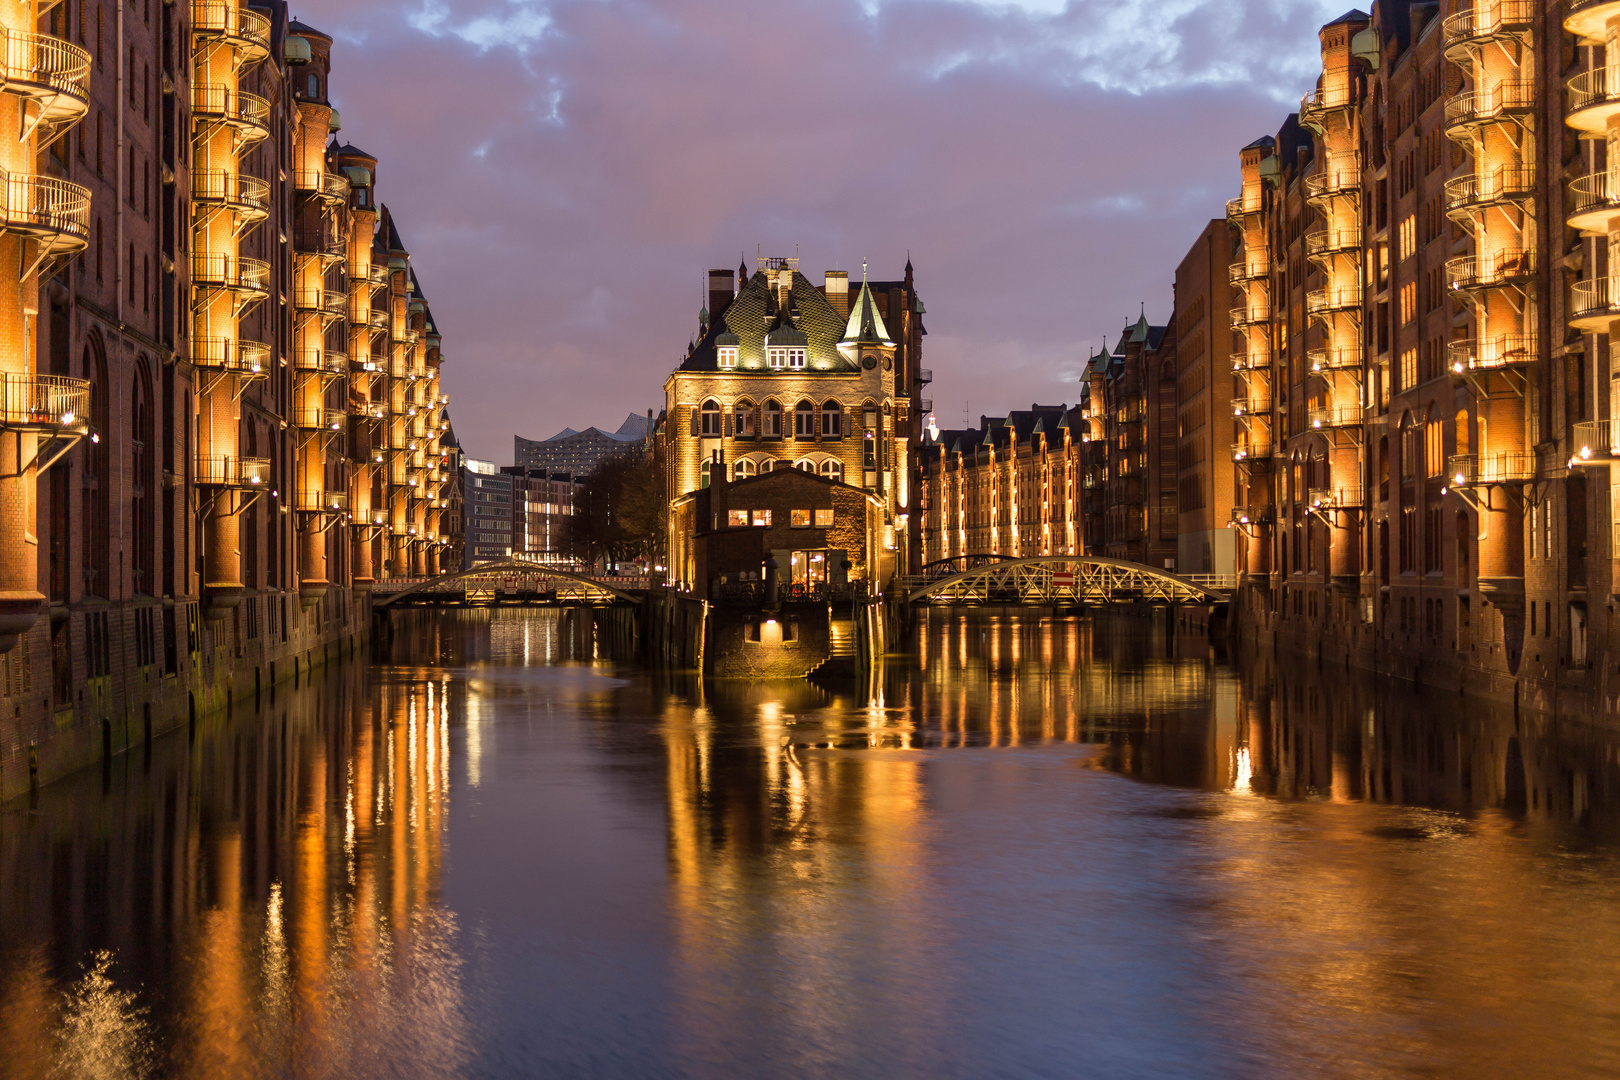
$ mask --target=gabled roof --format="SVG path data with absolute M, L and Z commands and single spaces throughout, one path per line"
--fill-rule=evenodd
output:
M 763 270 L 746 279 L 729 305 L 719 314 L 680 365 L 679 371 L 718 371 L 717 348 L 721 345 L 738 348 L 736 371 L 770 372 L 765 351 L 769 335 L 773 345 L 801 345 L 807 349 L 806 373 L 825 372 L 851 373 L 859 370 L 857 361 L 843 356 L 838 349 L 846 321 L 819 290 L 797 270 L 783 272 L 791 274 L 786 310 L 780 310 L 769 276 Z
M 1325 26 L 1333 26 L 1343 24 L 1369 23 L 1371 16 L 1357 8 L 1351 10 L 1324 25 Z

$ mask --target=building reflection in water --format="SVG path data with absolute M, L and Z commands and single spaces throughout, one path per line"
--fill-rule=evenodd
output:
M 409 1044 L 425 1075 L 456 1075 L 467 1057 L 466 1027 L 455 919 L 439 905 L 449 778 L 447 681 L 402 674 L 373 684 L 352 667 L 332 670 L 301 691 L 284 690 L 211 726 L 116 758 L 102 774 L 72 778 L 41 790 L 35 808 L 12 805 L 0 817 L 0 1008 L 0 1075 L 137 1077 L 367 1076 L 400 1045 Z

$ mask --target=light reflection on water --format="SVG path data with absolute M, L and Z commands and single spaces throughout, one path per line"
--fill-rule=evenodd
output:
M 926 1076 L 1578 1076 L 1620 1072 L 1617 922 L 1618 739 L 1261 655 L 1229 667 L 1199 642 L 1077 619 L 932 618 L 919 631 L 916 663 L 895 663 L 869 692 L 798 684 L 674 685 L 600 659 L 588 618 L 473 612 L 402 616 L 389 665 L 334 671 L 188 735 L 185 731 L 0 811 L 0 1077 L 605 1075 Z

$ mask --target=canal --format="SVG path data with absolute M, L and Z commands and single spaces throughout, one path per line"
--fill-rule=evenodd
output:
M 1620 1074 L 1620 738 L 1266 656 L 1229 659 L 1126 622 L 937 616 L 917 631 L 915 660 L 892 664 L 874 689 L 674 683 L 601 656 L 588 619 L 549 611 L 404 613 L 387 656 L 322 672 L 0 809 L 0 1074 L 4 1077 L 1207 1077 L 1590 1076 Z

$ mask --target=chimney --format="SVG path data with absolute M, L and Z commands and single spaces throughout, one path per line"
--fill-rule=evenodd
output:
M 728 307 L 734 296 L 735 286 L 734 272 L 728 269 L 709 270 L 708 307 L 712 326 L 717 324 L 723 311 Z
M 848 284 L 848 273 L 844 271 L 826 271 L 824 279 L 824 292 L 831 306 L 842 316 L 848 317 L 849 309 Z

